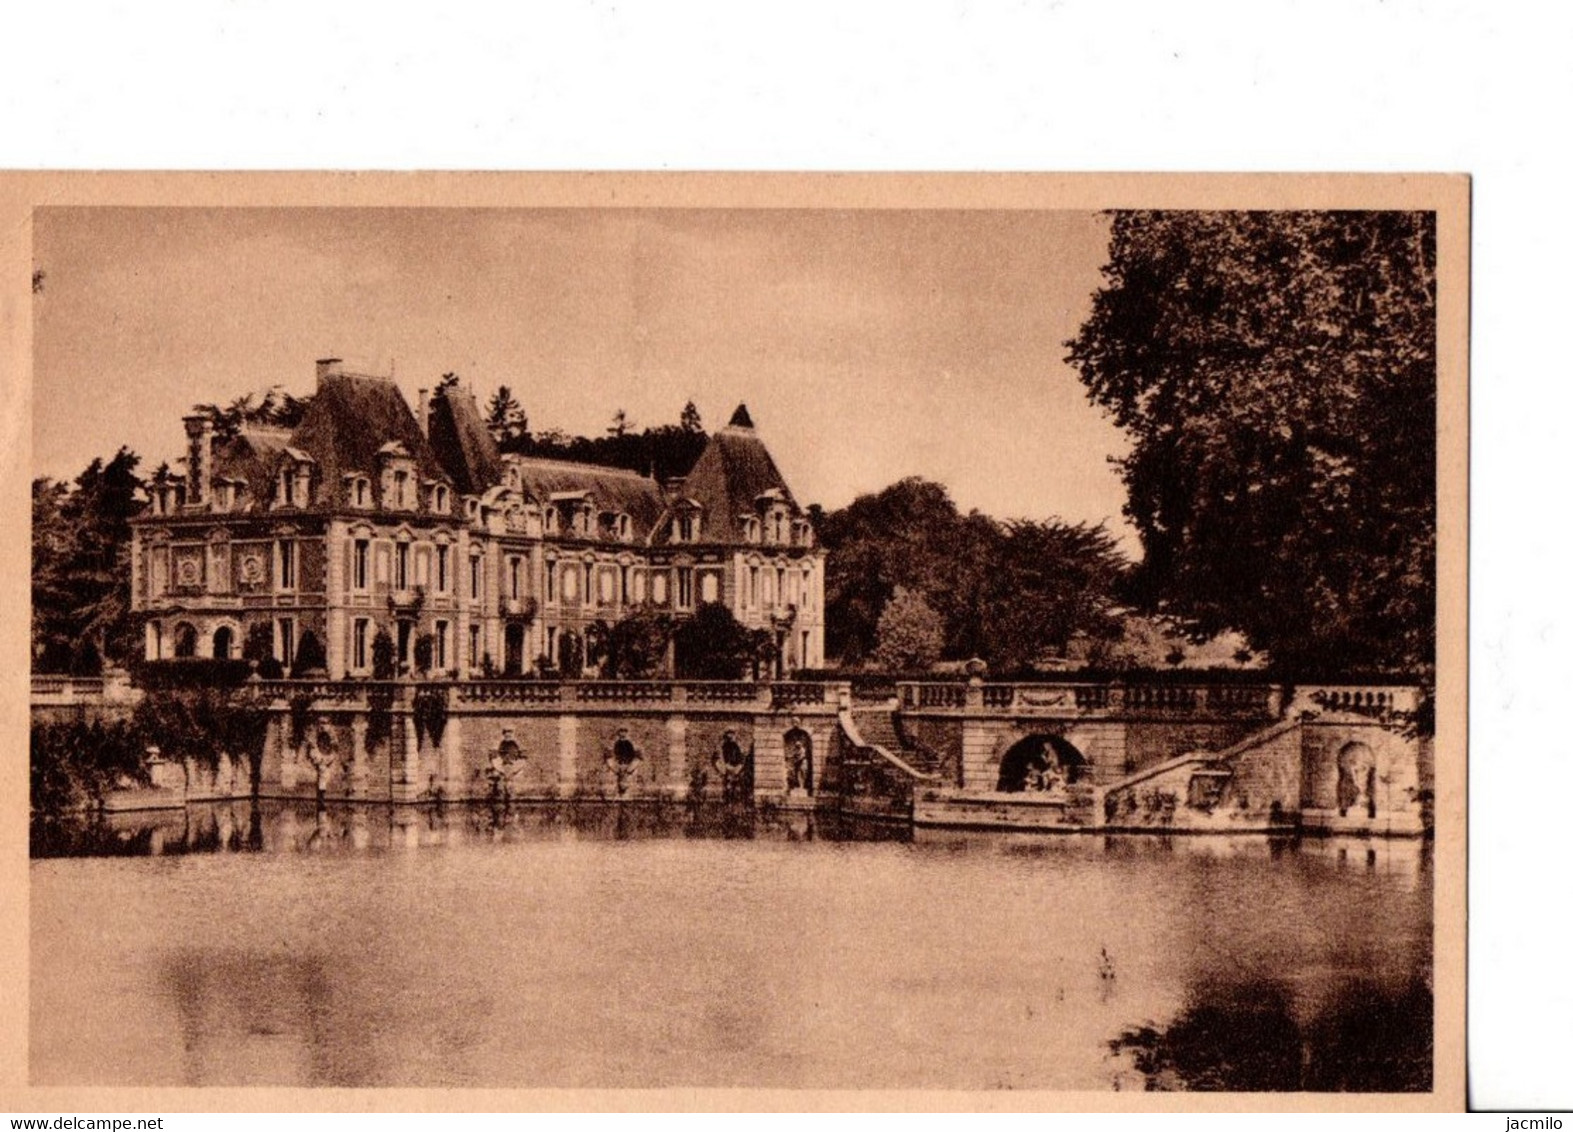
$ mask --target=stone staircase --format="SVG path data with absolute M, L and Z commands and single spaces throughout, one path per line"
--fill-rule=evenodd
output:
M 879 748 L 895 756 L 902 762 L 925 775 L 938 773 L 941 767 L 942 755 L 910 739 L 901 725 L 899 715 L 888 707 L 858 707 L 852 708 L 851 716 L 856 729 L 867 745 Z

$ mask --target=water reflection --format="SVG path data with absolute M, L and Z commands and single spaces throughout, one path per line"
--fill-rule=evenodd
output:
M 1432 1078 L 1432 992 L 1419 978 L 1396 991 L 1372 980 L 1352 979 L 1339 986 L 1329 1000 L 1307 1013 L 1291 986 L 1282 981 L 1264 980 L 1239 985 L 1217 984 L 1195 987 L 1182 1014 L 1161 1028 L 1149 1024 L 1128 1029 L 1109 1043 L 1111 1052 L 1128 1058 L 1146 1090 L 1175 1090 L 1413 1092 L 1430 1090 Z
M 608 803 L 416 806 L 373 804 L 250 801 L 212 803 L 171 810 L 100 814 L 34 821 L 29 831 L 32 858 L 165 856 L 203 853 L 369 851 L 440 846 L 460 842 L 513 842 L 560 838 L 623 841 L 673 838 L 802 842 L 825 841 L 911 841 L 913 831 L 905 824 L 807 811 L 760 811 L 742 806 Z
M 359 1086 L 1412 1089 L 1429 1081 L 1431 914 L 1430 850 L 1425 842 L 1007 834 L 923 830 L 804 812 L 643 804 L 407 807 L 236 802 L 33 829 L 31 1061 L 35 1084 L 287 1084 Z

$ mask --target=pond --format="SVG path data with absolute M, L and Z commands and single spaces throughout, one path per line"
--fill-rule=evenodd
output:
M 1421 1090 L 1430 1088 L 1432 875 L 1428 842 L 938 832 L 809 816 L 630 805 L 428 809 L 241 802 L 106 819 L 86 828 L 35 826 L 31 870 L 31 1077 L 34 1084 L 507 1087 L 690 1087 Z

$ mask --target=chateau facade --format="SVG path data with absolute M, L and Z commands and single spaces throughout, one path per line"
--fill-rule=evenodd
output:
M 431 637 L 431 670 L 461 678 L 572 668 L 584 656 L 586 629 L 645 609 L 686 619 L 705 603 L 721 603 L 746 627 L 771 634 L 775 676 L 824 665 L 824 552 L 743 406 L 709 441 L 688 476 L 665 482 L 622 469 L 499 453 L 471 394 L 454 386 L 440 388 L 413 412 L 391 379 L 345 372 L 337 358 L 317 362 L 317 391 L 296 428 L 245 425 L 220 433 L 208 415 L 187 416 L 186 475 L 165 475 L 150 484 L 151 508 L 133 523 L 132 609 L 145 617 L 146 658 L 239 658 L 246 642 L 266 635 L 274 657 L 288 667 L 308 631 L 324 645 L 329 677 L 371 676 L 375 634 L 388 632 L 402 668 L 414 666 L 417 641 Z

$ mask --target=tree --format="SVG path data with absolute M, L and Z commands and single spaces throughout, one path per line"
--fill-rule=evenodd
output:
M 507 385 L 501 385 L 488 404 L 485 424 L 495 441 L 499 446 L 518 439 L 528 434 L 528 421 L 522 408 Z
M 290 675 L 296 678 L 321 674 L 326 671 L 327 659 L 324 648 L 320 640 L 312 630 L 307 629 L 302 634 L 297 645 Z
M 878 624 L 878 645 L 873 658 L 881 667 L 898 671 L 916 671 L 928 668 L 940 655 L 944 642 L 942 620 L 920 593 L 898 586 L 880 617 Z
M 614 413 L 612 421 L 607 430 L 608 435 L 620 438 L 629 433 L 633 426 L 625 409 L 619 408 Z
M 700 413 L 693 401 L 689 400 L 684 406 L 681 412 L 679 423 L 679 428 L 685 433 L 704 433 Z
M 274 655 L 274 632 L 271 622 L 257 621 L 249 626 L 242 648 L 242 659 L 255 664 L 255 672 L 263 679 L 279 679 L 283 677 L 282 663 Z
M 373 638 L 372 645 L 372 679 L 379 681 L 388 681 L 394 679 L 397 673 L 396 648 L 393 638 L 385 627 L 379 627 Z
M 644 605 L 616 622 L 598 621 L 586 628 L 587 657 L 590 663 L 598 665 L 601 676 L 610 679 L 648 679 L 657 675 L 663 667 L 667 648 L 672 636 L 672 618 Z
M 1075 634 L 1103 635 L 1112 631 L 1116 592 L 1127 564 L 1104 528 L 1058 522 L 1000 522 L 976 512 L 961 516 L 942 485 L 911 477 L 872 495 L 861 496 L 844 510 L 817 516 L 819 539 L 829 552 L 826 573 L 827 650 L 847 664 L 858 664 L 874 655 L 880 643 L 880 618 L 899 587 L 919 595 L 939 616 L 943 629 L 940 656 L 958 659 L 979 655 L 999 672 L 1023 668 L 1045 654 L 1062 655 Z
M 87 640 L 101 659 L 123 664 L 139 650 L 139 628 L 130 613 L 130 520 L 143 509 L 142 481 L 135 473 L 140 457 L 123 447 L 109 462 L 95 458 L 70 487 L 46 478 L 35 480 L 32 487 L 33 554 L 32 559 L 32 639 L 34 664 L 38 671 L 63 671 L 73 663 L 90 664 L 80 642 Z
M 413 649 L 413 659 L 415 671 L 424 675 L 430 671 L 434 662 L 435 650 L 435 639 L 432 633 L 422 633 L 416 637 Z
M 755 654 L 754 641 L 749 631 L 740 624 L 729 609 L 721 603 L 701 603 L 693 616 L 678 626 L 674 633 L 675 665 L 678 679 L 738 680 L 751 668 Z
M 1365 212 L 1118 213 L 1114 215 L 1104 284 L 1068 353 L 1095 403 L 1107 409 L 1133 442 L 1120 467 L 1129 494 L 1126 511 L 1141 536 L 1146 555 L 1134 578 L 1136 596 L 1152 607 L 1185 618 L 1199 635 L 1234 627 L 1291 673 L 1325 666 L 1430 669 L 1434 652 L 1436 364 L 1435 227 L 1432 213 Z

